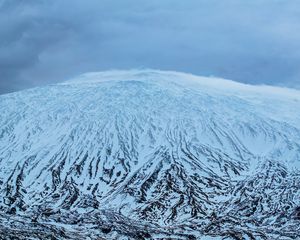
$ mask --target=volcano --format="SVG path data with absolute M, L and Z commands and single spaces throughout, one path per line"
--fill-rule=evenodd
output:
M 252 239 L 300 239 L 300 91 L 276 87 L 248 85 L 212 77 L 202 77 L 176 72 L 152 70 L 131 70 L 88 73 L 62 83 L 17 92 L 0 96 L 0 239 Z

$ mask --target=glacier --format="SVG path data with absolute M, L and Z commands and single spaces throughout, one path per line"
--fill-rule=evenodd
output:
M 267 86 L 253 86 L 213 77 L 201 77 L 179 72 L 152 70 L 111 71 L 88 73 L 62 83 L 25 90 L 0 96 L 0 238 L 7 239 L 269 239 L 300 239 L 300 91 L 291 89 Z

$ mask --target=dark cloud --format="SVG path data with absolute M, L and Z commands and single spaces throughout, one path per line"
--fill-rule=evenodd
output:
M 110 69 L 145 68 L 152 68 L 190 72 L 199 75 L 212 75 L 255 84 L 269 84 L 300 87 L 300 2 L 280 0 L 256 0 L 252 1 L 236 0 L 221 1 L 217 0 L 191 0 L 187 1 L 167 0 L 153 0 L 149 1 L 127 0 L 118 1 L 104 0 L 55 0 L 51 1 L 43 0 L 0 0 L 0 93 L 8 92 L 39 85 L 57 82 L 88 71 L 97 71 Z

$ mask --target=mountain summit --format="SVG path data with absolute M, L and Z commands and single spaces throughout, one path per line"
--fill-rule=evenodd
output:
M 182 73 L 151 70 L 131 70 L 127 71 L 113 71 L 84 74 L 75 79 L 61 83 L 0 96 L 0 236 L 17 239 L 173 239 L 300 239 L 300 91 L 266 86 L 252 86 L 221 79 L 196 76 Z

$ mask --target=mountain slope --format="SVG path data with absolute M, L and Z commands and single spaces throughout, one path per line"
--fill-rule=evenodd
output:
M 250 86 L 220 79 L 198 77 L 182 73 L 147 70 L 115 71 L 85 74 L 76 79 L 59 84 L 0 96 L 0 220 L 0 232 L 3 236 L 47 238 L 54 237 L 119 239 L 155 239 L 171 237 L 178 239 L 249 239 L 299 239 L 300 205 L 300 114 L 298 109 L 300 105 L 300 92 L 291 90 L 261 86 Z

